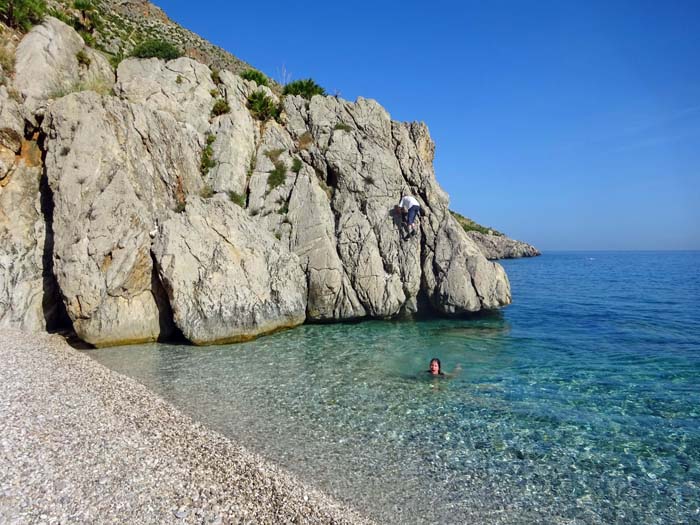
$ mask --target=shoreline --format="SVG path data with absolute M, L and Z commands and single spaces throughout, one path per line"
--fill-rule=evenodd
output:
M 144 523 L 372 523 L 368 519 L 300 481 L 271 463 L 187 416 L 136 381 L 110 370 L 72 347 L 60 336 L 3 329 L 0 350 L 2 391 L 0 398 L 0 418 L 5 426 L 0 442 L 0 523 L 86 523 L 119 522 Z

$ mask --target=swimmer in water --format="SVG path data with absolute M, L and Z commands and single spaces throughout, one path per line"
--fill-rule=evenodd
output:
M 461 370 L 461 365 L 457 365 L 452 373 L 445 373 L 442 371 L 440 359 L 435 357 L 431 359 L 427 373 L 432 376 L 439 377 L 453 377 L 457 375 Z

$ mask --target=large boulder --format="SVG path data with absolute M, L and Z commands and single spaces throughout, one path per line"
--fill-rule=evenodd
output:
M 499 235 L 487 234 L 476 231 L 470 231 L 466 233 L 477 245 L 486 258 L 492 260 L 513 258 L 532 257 L 541 255 L 541 252 L 533 246 L 524 242 L 512 239 L 503 235 Z
M 54 271 L 76 333 L 85 341 L 100 346 L 130 342 L 151 341 L 172 332 L 171 316 L 166 296 L 160 284 L 151 253 L 152 240 L 158 233 L 158 226 L 184 205 L 187 195 L 199 193 L 203 185 L 197 169 L 202 148 L 200 135 L 191 128 L 183 126 L 167 113 L 152 110 L 111 97 L 101 97 L 91 91 L 65 96 L 50 106 L 42 126 L 47 137 L 46 171 L 54 202 Z
M 169 296 L 176 323 L 186 337 L 196 344 L 207 344 L 240 341 L 282 328 L 295 326 L 304 322 L 306 305 L 306 280 L 297 257 L 279 244 L 269 233 L 261 231 L 258 225 L 239 207 L 222 195 L 218 195 L 211 199 L 189 198 L 185 212 L 172 217 L 162 225 L 162 231 L 154 246 L 154 252 L 162 279 Z
M 16 49 L 16 65 L 15 86 L 25 99 L 25 104 L 31 112 L 43 110 L 47 99 L 60 97 L 70 92 L 88 89 L 105 92 L 110 91 L 114 82 L 114 73 L 107 59 L 100 53 L 86 46 L 81 36 L 72 28 L 59 20 L 48 16 L 42 24 L 35 26 L 22 40 Z

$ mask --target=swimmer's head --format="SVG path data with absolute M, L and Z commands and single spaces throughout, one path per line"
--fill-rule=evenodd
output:
M 441 363 L 439 359 L 437 358 L 432 358 L 430 362 L 429 370 L 428 370 L 430 374 L 435 375 L 439 375 L 441 372 Z

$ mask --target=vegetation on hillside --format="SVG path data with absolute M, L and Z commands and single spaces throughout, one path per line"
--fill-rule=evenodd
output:
M 326 95 L 325 89 L 316 83 L 312 78 L 294 81 L 286 84 L 283 90 L 283 95 L 300 95 L 309 100 L 315 95 Z
M 45 0 L 0 0 L 0 20 L 10 27 L 16 29 L 23 31 L 27 31 L 34 25 L 41 22 L 47 11 Z
M 492 228 L 487 227 L 483 226 L 464 216 L 454 211 L 450 210 L 450 212 L 457 221 L 462 227 L 466 231 L 476 231 L 485 234 L 489 234 L 499 236 L 504 236 L 504 234 Z
M 268 86 L 269 82 L 267 77 L 262 73 L 256 70 L 249 69 L 240 74 L 243 79 L 252 81 L 256 82 L 260 86 Z
M 273 99 L 261 91 L 255 91 L 248 98 L 248 107 L 253 117 L 261 121 L 265 121 L 278 117 L 280 113 L 280 109 Z
M 138 58 L 159 58 L 165 60 L 170 60 L 178 58 L 182 56 L 181 51 L 175 46 L 169 42 L 161 40 L 150 39 L 143 42 L 134 48 L 131 55 Z

